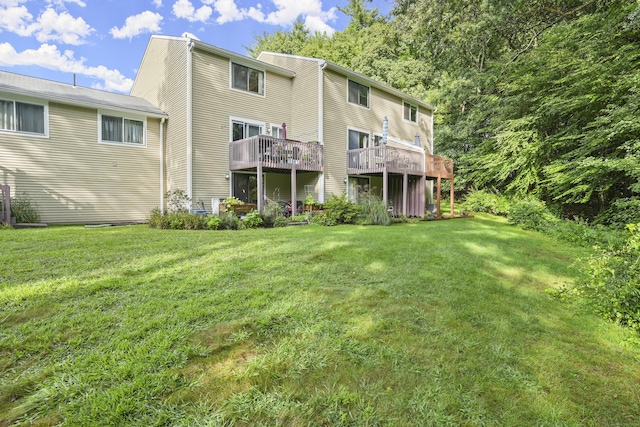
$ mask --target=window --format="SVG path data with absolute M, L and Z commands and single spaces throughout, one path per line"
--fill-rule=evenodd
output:
M 0 130 L 33 134 L 46 135 L 45 105 L 41 105 L 9 100 L 0 100 Z
M 413 123 L 417 123 L 417 107 L 408 103 L 404 102 L 403 105 L 404 115 L 404 119 Z
M 349 129 L 348 134 L 348 149 L 350 150 L 362 148 L 367 148 L 369 145 L 369 134 L 364 132 Z
M 351 103 L 357 104 L 365 107 L 369 107 L 369 87 L 350 80 L 348 80 L 348 101 Z
M 144 131 L 144 121 L 140 120 L 135 120 L 121 117 L 105 115 L 101 115 L 100 133 L 102 142 L 124 143 L 145 146 Z
M 275 138 L 283 138 L 283 130 L 281 126 L 273 125 L 271 127 L 271 136 Z
M 262 134 L 263 132 L 263 126 L 259 124 L 255 123 L 251 123 L 243 121 L 237 120 L 232 120 L 232 141 L 243 139 Z
M 382 135 L 379 135 L 377 134 L 373 136 L 373 143 L 374 147 L 382 146 L 383 144 L 383 139 Z
M 255 93 L 260 95 L 264 95 L 264 72 L 244 66 L 238 64 L 232 63 L 232 88 Z

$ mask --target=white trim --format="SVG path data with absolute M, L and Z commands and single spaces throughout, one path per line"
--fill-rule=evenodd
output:
M 324 74 L 324 69 L 327 65 L 326 61 L 318 61 L 319 66 L 318 69 L 318 137 L 320 144 L 324 145 Z M 325 176 L 324 172 L 320 172 L 318 179 L 318 201 L 323 204 L 325 200 Z M 326 153 L 323 161 L 326 163 Z
M 114 111 L 99 109 L 97 112 L 97 124 L 98 144 L 136 148 L 147 148 L 147 117 L 143 115 L 122 115 L 122 113 L 118 111 Z M 104 115 L 123 119 L 123 126 L 125 118 L 127 120 L 139 121 L 143 122 L 143 143 L 139 144 L 128 142 L 108 141 L 102 139 L 102 116 Z
M 266 70 L 243 64 L 242 61 L 234 61 L 230 59 L 229 62 L 229 89 L 235 91 L 242 93 L 249 94 L 254 96 L 258 96 L 262 98 L 266 98 L 267 90 L 267 74 Z M 258 71 L 263 73 L 263 81 L 262 94 L 258 93 L 248 90 L 238 89 L 233 86 L 233 64 L 239 65 L 247 68 L 253 70 Z
M 229 143 L 233 141 L 233 122 L 241 122 L 246 124 L 255 125 L 260 127 L 260 134 L 263 135 L 265 134 L 266 122 L 250 119 L 243 118 L 234 116 L 229 116 Z
M 270 123 L 269 123 L 265 130 L 269 136 L 274 137 L 275 137 L 273 134 L 273 130 L 274 128 L 278 129 L 280 134 L 282 134 L 282 124 Z M 280 138 L 280 136 L 277 137 Z
M 160 203 L 159 207 L 162 214 L 164 214 L 164 125 L 166 118 L 162 118 L 160 122 L 159 133 L 159 175 L 160 179 L 159 186 L 159 197 Z
M 192 157 L 193 153 L 192 137 L 193 115 L 192 95 L 193 87 L 193 63 L 192 52 L 194 44 L 192 39 L 187 45 L 187 89 L 186 99 L 187 105 L 187 125 L 186 134 L 187 140 L 187 197 L 191 200 L 193 196 L 193 179 L 192 175 L 193 171 L 193 161 Z M 189 207 L 191 210 L 191 202 Z
M 350 126 L 347 126 L 347 133 L 346 144 L 347 152 L 350 148 L 349 147 L 349 131 L 356 131 L 360 133 L 367 134 L 368 136 L 368 148 L 369 146 L 370 148 L 372 142 L 371 133 L 369 130 L 365 130 L 363 129 Z
M 419 113 L 419 106 L 403 99 L 402 102 L 402 116 L 403 122 L 413 125 L 417 126 L 418 125 Z M 415 107 L 416 111 L 416 121 L 411 121 L 410 119 L 406 119 L 404 116 L 405 110 L 405 104 L 412 106 L 410 107 Z
M 347 81 L 346 86 L 346 98 L 347 104 L 356 106 L 370 110 L 372 102 L 372 90 L 371 86 L 366 84 L 362 83 L 356 79 L 350 78 L 348 75 L 346 78 Z M 354 103 L 349 100 L 349 81 L 351 81 L 358 84 L 358 85 L 367 87 L 368 91 L 367 96 L 367 105 L 365 106 L 358 103 Z
M 13 102 L 13 108 L 14 122 L 17 120 L 15 102 L 34 105 L 43 107 L 43 117 L 44 133 L 39 133 L 20 131 L 15 129 L 11 130 L 7 129 L 0 129 L 0 134 L 25 136 L 27 137 L 49 139 L 49 101 L 21 95 L 11 94 L 11 96 L 5 96 L 5 93 L 0 93 L 0 100 Z M 14 123 L 14 127 L 17 125 Z

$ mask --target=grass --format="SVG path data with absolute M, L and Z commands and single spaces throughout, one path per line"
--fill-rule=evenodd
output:
M 180 426 L 311 425 L 395 426 L 490 425 L 639 425 L 640 351 L 630 343 L 630 333 L 550 297 L 543 290 L 576 280 L 572 262 L 585 251 L 506 224 L 502 219 L 480 215 L 473 219 L 395 225 L 390 227 L 290 227 L 281 229 L 210 232 L 152 230 L 143 226 L 90 229 L 73 227 L 27 230 L 0 230 L 3 262 L 0 266 L 0 425 L 176 425 Z

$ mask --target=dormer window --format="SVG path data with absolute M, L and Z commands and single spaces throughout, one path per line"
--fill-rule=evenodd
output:
M 249 67 L 234 63 L 232 63 L 232 87 L 235 89 L 251 92 L 260 95 L 264 95 L 264 71 L 257 70 Z

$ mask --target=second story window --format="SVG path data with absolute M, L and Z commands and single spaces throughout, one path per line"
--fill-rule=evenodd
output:
M 250 123 L 238 120 L 232 120 L 232 141 L 240 140 L 243 139 L 262 134 L 263 130 L 262 126 L 256 123 Z
M 349 150 L 365 148 L 369 148 L 369 133 L 367 133 L 355 130 L 349 129 L 348 134 L 348 148 Z
M 101 142 L 118 143 L 145 146 L 144 127 L 144 121 L 125 118 L 121 117 L 105 115 L 100 115 L 100 132 Z
M 403 105 L 403 111 L 404 111 L 403 115 L 404 119 L 413 123 L 417 123 L 417 106 L 404 102 Z
M 369 108 L 369 95 L 370 89 L 369 87 L 353 81 L 348 79 L 348 102 L 356 104 Z
M 236 89 L 250 92 L 262 95 L 264 94 L 264 71 L 258 70 L 241 65 L 232 63 L 232 87 Z
M 0 130 L 10 131 L 24 133 L 46 135 L 45 105 L 41 105 L 33 104 L 10 100 L 0 100 Z

